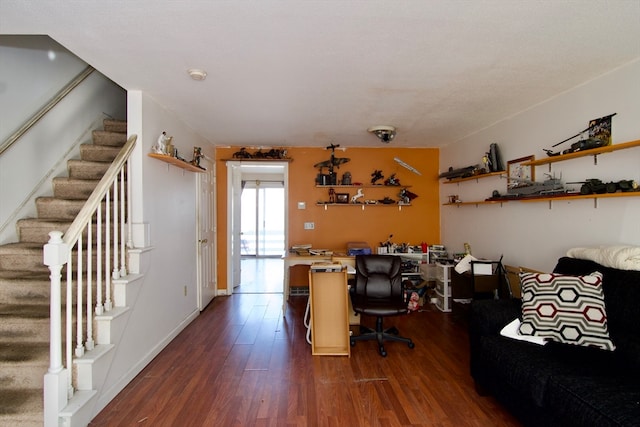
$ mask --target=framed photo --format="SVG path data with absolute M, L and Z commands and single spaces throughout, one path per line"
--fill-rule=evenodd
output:
M 336 203 L 349 203 L 349 193 L 336 193 Z
M 528 185 L 535 180 L 535 168 L 530 165 L 523 165 L 522 163 L 533 161 L 536 157 L 533 155 L 528 156 L 508 161 L 507 166 L 507 187 L 511 188 Z

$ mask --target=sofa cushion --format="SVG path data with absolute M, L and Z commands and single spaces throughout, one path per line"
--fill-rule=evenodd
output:
M 592 346 L 608 350 L 614 350 L 615 346 L 609 336 L 607 325 L 607 317 L 602 286 L 602 274 L 597 271 L 589 275 L 581 276 L 574 276 L 550 273 L 521 273 L 522 295 L 522 322 L 519 331 L 522 335 L 533 335 L 546 338 L 563 343 L 584 346 Z
M 482 360 L 478 362 L 478 366 L 491 372 L 498 382 L 506 382 L 513 388 L 529 398 L 538 406 L 543 406 L 545 398 L 545 392 L 549 378 L 555 375 L 594 375 L 607 376 L 620 374 L 618 361 L 616 353 L 588 347 L 581 347 L 551 342 L 545 346 L 541 346 L 498 336 L 485 336 L 481 338 L 480 351 Z
M 596 426 L 600 427 L 615 426 L 640 426 L 640 384 L 636 381 L 625 376 L 582 376 L 558 375 L 550 378 L 546 395 L 546 403 L 560 419 L 563 426 Z
M 607 310 L 609 331 L 612 338 L 617 345 L 619 340 L 618 335 L 623 334 L 629 335 L 636 334 L 640 323 L 640 285 L 640 271 L 629 271 L 619 270 L 602 266 L 592 261 L 565 257 L 561 257 L 554 269 L 554 273 L 573 275 L 582 275 L 589 274 L 594 271 L 600 271 L 603 275 L 603 287 Z

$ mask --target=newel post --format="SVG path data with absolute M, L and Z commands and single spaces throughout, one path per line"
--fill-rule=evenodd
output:
M 44 379 L 44 426 L 58 426 L 58 413 L 67 405 L 67 387 L 69 374 L 62 364 L 62 318 L 61 295 L 61 275 L 62 267 L 68 261 L 69 247 L 62 240 L 62 232 L 54 231 L 49 233 L 50 240 L 44 247 L 44 264 L 48 266 L 50 273 L 51 292 L 50 301 L 50 362 L 48 371 Z

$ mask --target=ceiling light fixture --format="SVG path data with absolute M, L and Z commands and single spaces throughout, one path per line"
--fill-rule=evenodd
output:
M 188 72 L 192 79 L 196 81 L 201 81 L 205 79 L 207 75 L 206 71 L 199 69 L 189 69 Z
M 388 143 L 394 139 L 396 135 L 396 128 L 392 126 L 380 125 L 376 125 L 378 126 L 373 126 L 368 129 L 368 132 L 375 134 L 383 143 Z

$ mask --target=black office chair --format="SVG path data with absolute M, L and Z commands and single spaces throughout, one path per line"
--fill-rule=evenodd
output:
M 398 336 L 398 330 L 394 327 L 383 330 L 383 317 L 402 315 L 408 313 L 404 292 L 401 274 L 401 257 L 390 255 L 357 255 L 356 260 L 356 274 L 355 283 L 350 290 L 353 309 L 358 314 L 376 316 L 376 329 L 374 330 L 360 325 L 360 335 L 350 337 L 350 345 L 355 346 L 355 341 L 377 339 L 380 353 L 384 358 L 387 354 L 383 344 L 384 340 L 405 342 L 410 348 L 414 348 L 414 344 L 411 339 Z

